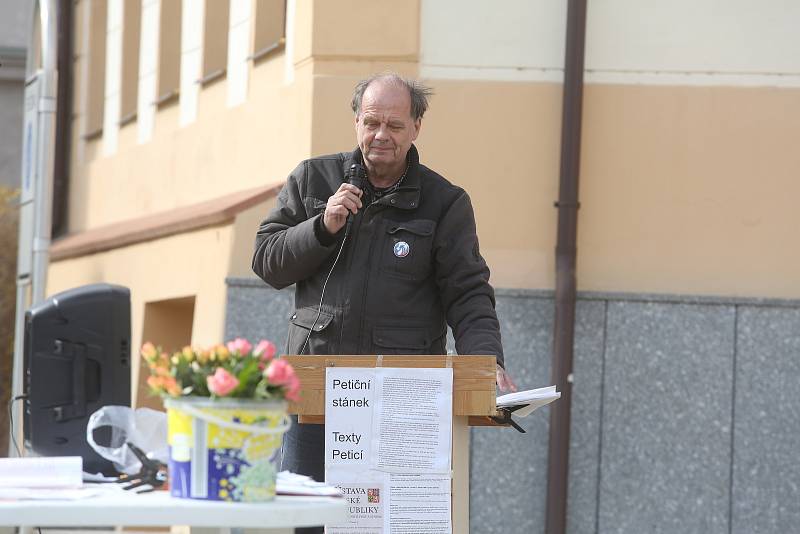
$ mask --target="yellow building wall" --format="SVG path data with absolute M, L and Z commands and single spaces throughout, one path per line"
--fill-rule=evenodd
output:
M 160 342 L 142 337 L 145 320 L 144 314 L 147 304 L 176 299 L 194 298 L 194 313 L 191 319 L 191 344 L 207 346 L 224 341 L 225 316 L 227 289 L 225 278 L 252 276 L 251 263 L 255 234 L 261 221 L 275 204 L 275 197 L 238 213 L 230 223 L 175 235 L 76 258 L 53 262 L 48 273 L 48 295 L 86 284 L 105 282 L 131 288 L 131 343 L 133 355 L 133 389 L 135 398 L 139 367 L 138 349 L 146 341 Z M 165 351 L 180 348 L 164 346 Z
M 419 0 L 401 0 L 393 2 L 354 0 L 313 0 L 313 28 L 311 53 L 316 61 L 323 60 L 365 61 L 383 63 L 389 62 L 408 61 L 416 62 L 418 58 L 420 33 L 420 9 Z M 372 71 L 361 71 L 367 73 Z
M 426 164 L 466 190 L 474 205 L 481 250 L 491 269 L 491 282 L 497 287 L 526 288 L 552 288 L 554 283 L 554 253 L 556 229 L 556 214 L 553 205 L 558 193 L 561 85 L 556 84 L 431 80 L 436 92 L 418 144 Z
M 578 247 L 578 285 L 580 290 L 791 298 L 800 297 L 800 248 L 788 246 L 800 222 L 790 204 L 800 191 L 800 180 L 795 179 L 798 155 L 791 145 L 800 132 L 799 88 L 749 87 L 733 77 L 729 86 L 708 77 L 704 86 L 694 78 L 677 76 L 675 85 L 654 85 L 659 78 L 631 75 L 627 84 L 589 82 L 585 85 Z M 467 190 L 473 199 L 483 253 L 492 268 L 492 282 L 496 287 L 553 288 L 557 212 L 553 205 L 558 195 L 561 124 L 561 83 L 523 79 L 553 76 L 508 73 L 510 79 L 425 79 L 435 92 L 417 143 L 423 162 Z M 352 115 L 347 105 L 354 83 L 370 73 L 390 69 L 411 76 L 419 75 L 426 51 L 421 48 L 422 26 L 432 24 L 420 19 L 437 3 L 410 1 L 399 5 L 344 0 L 314 3 L 313 38 L 313 117 L 311 154 L 350 150 L 355 144 Z M 608 59 L 647 61 L 652 55 L 617 52 L 609 56 L 601 41 L 593 41 L 588 60 L 602 63 Z M 437 47 L 448 47 L 446 36 L 473 16 L 467 11 L 447 15 L 454 27 L 436 27 Z M 563 24 L 562 13 L 534 11 L 537 16 L 557 16 L 550 22 Z M 605 32 L 607 21 L 598 16 L 590 31 Z M 425 72 L 445 72 L 447 65 L 425 64 Z M 675 61 L 692 61 L 685 51 L 668 57 Z M 531 50 L 533 60 L 548 66 L 545 55 Z M 547 44 L 563 38 L 562 29 L 547 36 Z M 473 69 L 474 76 L 493 77 L 492 70 Z M 478 56 L 490 54 L 491 47 L 474 45 Z M 469 40 L 501 38 L 483 33 Z M 714 57 L 724 70 L 726 57 Z M 359 27 L 358 32 L 342 32 L 346 27 Z
M 800 134 L 800 89 L 777 88 L 590 83 L 585 86 L 578 247 L 578 286 L 580 290 L 800 298 L 800 248 L 793 246 L 800 221 L 792 203 L 800 196 L 799 156 L 792 143 Z M 200 202 L 284 178 L 300 160 L 314 155 L 351 150 L 356 142 L 349 102 L 354 83 L 371 73 L 389 69 L 414 77 L 420 72 L 420 8 L 417 0 L 402 3 L 316 0 L 296 3 L 293 81 L 285 81 L 283 53 L 250 67 L 247 102 L 229 109 L 225 102 L 225 78 L 201 89 L 196 122 L 179 128 L 179 108 L 175 103 L 157 111 L 152 141 L 137 144 L 135 122 L 121 129 L 116 155 L 102 156 L 101 139 L 85 142 L 74 153 L 70 185 L 69 229 L 76 232 Z M 435 91 L 417 143 L 424 163 L 467 190 L 474 203 L 481 245 L 496 287 L 552 289 L 553 285 L 561 126 L 561 83 L 544 81 L 451 79 L 425 79 Z M 225 276 L 251 276 L 250 261 L 255 229 L 272 204 L 266 203 L 240 213 L 235 223 L 52 264 L 49 293 L 98 280 L 130 286 L 134 294 L 134 346 L 138 346 L 144 302 L 197 294 L 192 342 L 203 344 L 219 341 L 224 332 Z
M 284 178 L 293 167 L 310 153 L 311 110 L 310 106 L 312 85 L 309 67 L 298 69 L 295 81 L 290 87 L 282 83 L 283 63 L 275 59 L 253 68 L 249 100 L 245 104 L 229 109 L 225 104 L 225 80 L 204 88 L 200 93 L 197 122 L 178 128 L 178 107 L 173 105 L 157 112 L 153 139 L 146 144 L 136 144 L 135 122 L 120 130 L 119 148 L 115 156 L 100 156 L 100 140 L 90 141 L 89 153 L 94 156 L 84 164 L 73 164 L 70 186 L 69 230 L 75 232 L 207 200 Z
M 800 135 L 800 90 L 771 88 L 586 84 L 585 89 L 581 170 L 578 254 L 578 284 L 580 290 L 791 298 L 800 297 L 800 247 L 789 246 L 800 226 L 799 212 L 792 207 L 800 192 L 800 153 L 792 147 Z M 558 196 L 561 117 L 561 84 L 547 83 L 451 80 L 426 80 L 436 91 L 417 142 L 424 163 L 467 190 L 473 199 L 483 254 L 492 268 L 492 282 L 496 287 L 552 288 L 554 284 L 554 257 L 557 212 L 553 205 Z M 348 71 L 346 62 L 325 62 L 314 82 L 313 154 L 350 150 L 355 146 L 353 116 L 345 102 L 359 76 Z
M 586 85 L 579 221 L 578 284 L 582 290 L 727 295 L 796 298 L 800 295 L 800 249 L 788 245 L 800 224 L 792 205 L 800 190 L 794 171 L 800 164 L 791 143 L 800 133 L 800 91 L 792 89 L 610 85 Z M 553 288 L 556 221 L 555 199 L 558 193 L 561 88 L 560 84 L 429 80 L 435 91 L 418 143 L 423 162 L 466 189 L 473 199 L 483 252 L 492 268 L 492 281 L 497 287 Z M 250 110 L 269 107 L 269 98 L 227 111 L 221 103 L 216 113 L 204 105 L 197 124 L 170 134 L 176 141 L 167 145 L 157 140 L 114 157 L 98 159 L 89 166 L 90 195 L 72 204 L 72 218 L 109 222 L 216 196 L 283 177 L 305 156 L 353 149 L 356 144 L 348 97 L 358 76 L 329 61 L 325 74 L 314 76 L 302 90 L 313 106 L 295 105 L 308 119 L 283 119 L 271 129 L 255 118 L 271 113 Z M 154 177 L 160 184 L 142 188 L 141 177 Z M 301 133 L 303 120 L 314 126 Z M 285 138 L 271 130 L 290 130 Z M 80 199 L 79 184 L 71 194 Z
M 687 84 L 664 84 L 599 82 L 589 77 L 584 93 L 577 274 L 578 290 L 757 297 L 800 298 L 800 247 L 796 246 L 800 215 L 794 204 L 800 196 L 800 152 L 794 148 L 800 133 L 800 88 Z M 102 139 L 80 140 L 76 122 L 69 189 L 69 231 L 73 233 L 201 202 L 282 179 L 305 157 L 351 150 L 356 143 L 350 97 L 358 79 L 389 69 L 408 76 L 449 70 L 422 66 L 420 1 L 368 2 L 361 0 L 317 0 L 296 2 L 291 80 L 285 79 L 286 57 L 282 52 L 250 66 L 245 104 L 227 107 L 225 78 L 201 88 L 196 121 L 181 128 L 179 104 L 173 103 L 157 110 L 152 140 L 139 145 L 135 121 L 120 129 L 116 154 L 103 156 Z M 417 142 L 422 162 L 468 191 L 474 204 L 482 252 L 491 268 L 494 287 L 553 289 L 560 153 L 562 84 L 546 79 L 424 79 L 435 90 Z M 191 343 L 205 346 L 224 340 L 226 277 L 253 277 L 250 264 L 257 225 L 276 202 L 272 199 L 239 213 L 233 222 L 85 256 L 51 263 L 47 294 L 90 283 L 109 282 L 132 288 L 132 347 L 139 352 L 147 303 L 194 297 Z M 138 358 L 134 357 L 133 390 L 137 394 Z
M 800 153 L 792 147 L 800 135 L 800 90 L 769 88 L 615 85 L 586 84 L 584 98 L 578 249 L 578 286 L 580 290 L 791 298 L 800 297 L 800 248 L 791 246 L 800 225 L 800 213 L 792 207 L 800 192 Z M 553 288 L 558 187 L 561 116 L 561 84 L 448 80 L 429 80 L 435 91 L 418 143 L 424 162 L 469 191 L 475 206 L 482 251 L 492 269 L 492 283 L 498 287 Z
M 255 276 L 252 270 L 251 263 L 254 250 L 255 236 L 261 222 L 278 201 L 275 197 L 239 213 L 236 218 L 233 228 L 229 269 L 226 276 L 244 278 Z
M 145 305 L 150 302 L 195 297 L 194 316 L 192 322 L 192 344 L 211 345 L 222 341 L 224 333 L 224 307 L 226 296 L 225 280 L 231 265 L 230 251 L 233 239 L 233 225 L 226 225 L 190 232 L 72 259 L 61 260 L 51 264 L 48 276 L 48 294 L 87 284 L 105 282 L 131 288 L 131 312 L 132 384 L 135 393 L 138 379 L 139 362 L 138 351 L 144 341 L 142 337 Z M 176 347 L 163 347 L 170 351 Z
M 794 245 L 800 225 L 800 213 L 795 206 L 800 194 L 800 154 L 795 146 L 800 135 L 800 90 L 783 88 L 587 85 L 585 93 L 578 250 L 578 280 L 580 289 L 784 298 L 800 298 L 800 248 Z

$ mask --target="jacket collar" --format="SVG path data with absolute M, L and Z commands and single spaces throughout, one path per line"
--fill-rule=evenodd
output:
M 421 176 L 419 160 L 419 155 L 416 147 L 412 144 L 407 154 L 408 170 L 405 178 L 396 191 L 385 196 L 378 200 L 377 203 L 401 209 L 412 210 L 417 208 L 420 204 L 421 182 Z M 344 163 L 344 176 L 352 164 L 357 163 L 363 165 L 363 154 L 358 146 L 353 152 L 349 154 Z

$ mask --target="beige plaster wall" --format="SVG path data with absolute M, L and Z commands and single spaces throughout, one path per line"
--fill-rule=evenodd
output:
M 585 92 L 578 274 L 579 286 L 584 289 L 800 298 L 800 247 L 796 246 L 800 217 L 795 203 L 800 196 L 800 152 L 795 148 L 800 134 L 800 89 L 709 87 L 681 87 L 589 85 Z
M 800 192 L 796 171 L 800 162 L 792 141 L 800 135 L 800 89 L 744 87 L 589 83 L 585 89 L 578 274 L 579 288 L 584 290 L 787 297 L 800 297 L 800 251 L 792 245 L 800 220 L 792 205 Z M 70 190 L 70 231 L 76 231 L 201 201 L 283 178 L 303 157 L 352 149 L 356 145 L 349 101 L 354 82 L 370 73 L 390 69 L 412 76 L 419 74 L 420 1 L 407 0 L 400 10 L 394 2 L 318 1 L 297 3 L 292 82 L 285 82 L 283 54 L 251 67 L 247 103 L 230 109 L 225 104 L 226 80 L 202 88 L 196 122 L 180 129 L 176 104 L 157 111 L 152 142 L 136 144 L 135 123 L 121 129 L 117 155 L 102 157 L 99 140 L 86 143 L 73 162 Z M 424 163 L 467 190 L 474 202 L 482 250 L 491 268 L 495 287 L 553 288 L 556 225 L 561 117 L 561 84 L 552 82 L 433 78 L 426 81 L 436 90 L 417 143 Z M 248 276 L 254 229 L 269 208 L 265 205 L 241 213 L 234 225 L 227 275 Z M 96 260 L 80 259 L 54 265 L 50 276 L 56 286 L 97 279 Z M 148 272 L 132 282 L 148 285 Z M 222 293 L 214 306 L 225 306 Z
M 120 129 L 118 153 L 104 158 L 98 148 L 99 140 L 88 142 L 86 163 L 73 162 L 70 190 L 69 229 L 74 232 L 210 199 L 284 178 L 293 167 L 310 153 L 311 101 L 311 67 L 299 67 L 294 83 L 283 85 L 283 62 L 277 58 L 259 64 L 252 70 L 250 96 L 245 104 L 229 109 L 225 103 L 226 82 L 222 80 L 203 89 L 200 93 L 197 122 L 182 128 L 178 127 L 178 108 L 175 104 L 159 110 L 156 115 L 153 139 L 145 144 L 137 144 L 135 122 Z
M 104 282 L 122 285 L 131 289 L 131 343 L 134 365 L 132 384 L 138 384 L 138 349 L 144 341 L 141 337 L 146 303 L 195 296 L 195 308 L 192 326 L 192 343 L 202 345 L 218 343 L 224 335 L 224 309 L 226 293 L 225 279 L 231 264 L 230 254 L 233 240 L 233 225 L 214 227 L 120 248 L 110 251 L 52 263 L 49 270 L 47 293 L 51 294 L 74 287 L 92 283 Z
M 588 84 L 585 89 L 583 151 L 580 192 L 578 282 L 581 290 L 699 294 L 791 298 L 800 297 L 800 247 L 789 246 L 800 226 L 800 213 L 792 207 L 800 192 L 800 180 L 796 179 L 800 155 L 792 146 L 800 134 L 800 90 L 775 88 L 615 85 Z M 559 166 L 561 115 L 561 88 L 560 84 L 449 80 L 428 80 L 435 91 L 417 143 L 424 163 L 466 189 L 473 199 L 483 254 L 491 266 L 493 284 L 498 287 L 552 288 L 554 283 L 554 257 Z M 329 61 L 316 65 L 312 153 L 319 154 L 351 149 L 355 144 L 352 114 L 347 105 L 351 88 L 360 76 L 350 71 L 346 62 Z
M 238 214 L 233 225 L 233 240 L 230 255 L 229 270 L 227 276 L 236 277 L 255 277 L 251 267 L 252 256 L 254 251 L 255 236 L 261 222 L 276 204 L 277 198 L 272 198 L 265 202 L 243 211 Z
M 784 88 L 612 85 L 589 84 L 585 87 L 578 248 L 578 285 L 581 290 L 671 293 L 788 298 L 800 298 L 800 247 L 793 246 L 800 226 L 800 212 L 793 207 L 800 194 L 800 153 L 793 147 L 800 136 L 800 90 Z M 418 143 L 425 162 L 469 191 L 475 205 L 482 250 L 492 269 L 492 282 L 499 287 L 553 288 L 554 257 L 559 166 L 561 87 L 557 84 L 430 80 L 436 91 Z
M 557 84 L 533 83 L 471 82 L 430 80 L 436 92 L 425 120 L 418 144 L 424 163 L 469 192 L 474 206 L 481 250 L 491 269 L 491 283 L 497 287 L 552 288 L 554 281 L 553 251 L 555 246 L 556 215 L 553 203 L 558 193 L 561 87 Z
M 316 60 L 325 58 L 376 62 L 415 61 L 419 53 L 420 27 L 420 9 L 419 0 L 378 1 L 350 0 L 313 0 L 313 33 L 311 53 Z

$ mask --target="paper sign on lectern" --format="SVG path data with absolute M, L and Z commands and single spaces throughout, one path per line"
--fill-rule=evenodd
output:
M 348 501 L 351 520 L 347 524 L 327 527 L 328 534 L 378 534 L 417 525 L 421 517 L 425 518 L 426 532 L 433 534 L 451 534 L 451 469 L 452 397 L 453 377 L 451 369 L 328 368 L 326 375 L 325 439 L 326 443 L 326 482 L 340 488 Z

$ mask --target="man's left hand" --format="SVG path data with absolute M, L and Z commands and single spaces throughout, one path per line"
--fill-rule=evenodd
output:
M 496 370 L 496 382 L 498 387 L 501 392 L 511 391 L 512 392 L 517 392 L 517 387 L 511 377 L 501 366 L 497 365 Z

